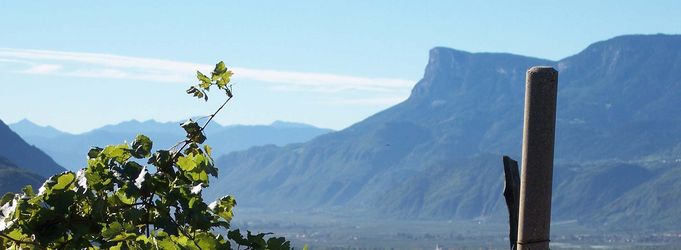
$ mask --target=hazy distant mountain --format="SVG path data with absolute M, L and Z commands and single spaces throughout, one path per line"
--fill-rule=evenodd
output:
M 29 132 L 21 135 L 28 141 L 43 149 L 59 163 L 73 170 L 85 167 L 85 156 L 90 146 L 102 146 L 130 141 L 139 133 L 149 136 L 154 142 L 154 149 L 168 148 L 184 138 L 184 130 L 179 126 L 181 122 L 159 122 L 151 120 L 141 122 L 133 120 L 113 125 L 109 125 L 81 134 L 74 134 L 62 133 L 55 136 L 50 131 L 37 129 L 27 129 L 19 130 Z M 219 156 L 235 150 L 242 150 L 254 146 L 272 144 L 277 145 L 304 142 L 318 135 L 324 134 L 333 131 L 304 124 L 277 121 L 270 125 L 238 125 L 222 126 L 213 122 L 206 130 L 207 141 L 214 149 L 214 155 Z M 26 128 L 40 127 L 24 119 L 19 123 L 10 125 L 11 127 Z M 45 132 L 44 136 L 41 132 Z
M 273 145 L 281 146 L 293 143 L 300 143 L 308 141 L 314 137 L 332 132 L 332 130 L 320 128 L 305 124 L 279 121 L 275 121 L 270 125 L 232 125 L 219 128 L 215 128 L 207 129 L 206 134 L 208 138 L 207 143 L 213 146 L 216 157 L 235 151 L 247 149 L 254 146 Z
M 276 120 L 278 121 L 274 121 L 270 126 L 277 128 L 309 128 L 313 126 L 308 125 L 308 124 L 292 122 L 282 121 Z
M 183 122 L 159 122 L 152 120 L 140 121 L 134 120 L 130 120 L 111 125 L 106 125 L 102 127 L 94 129 L 87 133 L 100 133 L 104 132 L 109 133 L 116 134 L 120 133 L 125 134 L 135 133 L 150 134 L 157 134 L 180 135 L 180 136 L 184 135 L 183 131 L 179 125 Z
M 60 166 L 46 154 L 42 151 L 34 146 L 28 144 L 18 135 L 9 128 L 5 123 L 0 120 L 0 147 L 0 157 L 3 157 L 7 159 L 6 163 L 9 162 L 26 170 L 44 177 L 48 177 L 54 174 L 62 172 L 66 170 Z
M 23 137 L 32 136 L 38 136 L 51 138 L 66 134 L 66 133 L 58 130 L 50 126 L 41 126 L 34 123 L 26 119 L 23 119 L 17 123 L 9 124 L 9 127 L 16 133 Z
M 362 208 L 397 216 L 469 219 L 504 218 L 505 210 L 501 195 L 502 175 L 501 154 L 520 155 L 525 73 L 533 65 L 550 65 L 560 70 L 557 123 L 556 174 L 553 217 L 560 219 L 579 219 L 584 223 L 602 223 L 589 217 L 601 213 L 609 225 L 631 221 L 633 215 L 642 222 L 652 214 L 625 212 L 637 205 L 636 211 L 655 211 L 658 215 L 675 213 L 676 207 L 658 205 L 681 195 L 681 188 L 671 184 L 681 173 L 672 170 L 681 166 L 681 130 L 681 35 L 636 35 L 618 37 L 593 44 L 578 54 L 559 61 L 553 61 L 501 53 L 471 53 L 445 48 L 433 48 L 423 78 L 418 82 L 407 100 L 340 131 L 320 136 L 306 143 L 282 147 L 264 146 L 226 155 L 217 161 L 221 169 L 221 177 L 213 187 L 212 196 L 231 191 L 243 206 L 271 206 L 280 210 L 340 206 Z M 658 192 L 666 195 L 651 203 L 650 196 Z M 681 223 L 681 216 L 675 216 L 673 223 Z M 658 220 L 644 225 L 654 226 Z

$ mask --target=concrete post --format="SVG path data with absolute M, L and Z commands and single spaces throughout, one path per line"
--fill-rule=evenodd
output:
M 533 67 L 527 71 L 526 84 L 523 138 L 519 214 L 518 243 L 516 249 L 549 249 L 553 164 L 555 132 L 557 85 L 558 72 L 550 67 Z

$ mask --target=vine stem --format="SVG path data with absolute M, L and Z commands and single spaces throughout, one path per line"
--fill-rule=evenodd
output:
M 0 237 L 3 237 L 12 241 L 16 244 L 20 246 L 22 244 L 27 244 L 35 246 L 39 248 L 40 249 L 44 249 L 43 247 L 38 244 L 34 242 L 29 241 L 25 241 L 13 238 L 9 236 L 4 233 L 0 233 Z
M 194 244 L 198 249 L 203 250 L 197 242 L 196 243 L 195 237 L 194 237 L 185 231 L 183 227 L 177 223 L 177 221 L 171 216 L 169 216 L 170 219 L 172 223 L 176 226 L 177 226 L 181 233 L 190 239 L 191 239 Z
M 201 131 L 203 131 L 206 127 L 212 120 L 225 106 L 233 97 L 234 96 L 229 96 L 227 100 L 211 115 L 210 114 L 209 118 L 203 126 L 202 125 Z
M 213 114 L 209 115 L 209 119 L 206 122 L 200 129 L 201 132 L 203 132 L 207 126 L 213 119 L 226 105 L 233 97 L 234 96 L 229 96 L 222 104 Z M 174 161 L 179 155 L 179 153 L 191 142 L 188 140 L 184 140 L 184 145 L 183 143 L 179 150 L 177 150 L 173 156 L 172 160 Z
M 146 221 L 146 237 L 149 238 L 150 236 L 150 224 L 151 216 L 150 212 L 151 210 L 149 207 L 151 204 L 154 194 L 152 192 L 152 194 L 145 203 L 146 215 L 147 216 Z

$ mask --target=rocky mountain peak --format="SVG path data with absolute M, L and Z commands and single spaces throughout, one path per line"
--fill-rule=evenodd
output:
M 555 65 L 553 61 L 505 53 L 473 53 L 442 47 L 435 47 L 429 51 L 429 60 L 422 78 L 412 90 L 412 97 L 416 99 L 450 99 L 454 97 L 466 97 L 484 95 L 486 91 L 488 95 L 508 93 L 520 93 L 518 89 L 522 90 L 522 85 L 524 81 L 525 71 L 532 66 L 541 65 Z

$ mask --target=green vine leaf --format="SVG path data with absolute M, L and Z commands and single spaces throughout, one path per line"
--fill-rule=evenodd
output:
M 132 156 L 139 159 L 149 157 L 153 144 L 153 142 L 146 136 L 141 134 L 136 136 L 136 137 L 131 144 L 132 152 Z
M 189 120 L 182 124 L 181 125 L 181 126 L 185 131 L 187 133 L 187 137 L 190 141 L 201 144 L 202 143 L 206 140 L 206 138 L 202 131 L 201 127 L 198 124 L 198 123 L 190 119 Z
M 228 222 L 233 218 L 233 209 L 236 205 L 236 201 L 233 197 L 229 196 L 224 196 L 218 200 L 211 203 L 208 207 L 217 215 Z
M 197 78 L 200 82 L 199 86 L 204 89 L 209 91 L 209 87 L 213 84 L 212 83 L 211 79 L 199 71 L 197 71 Z

